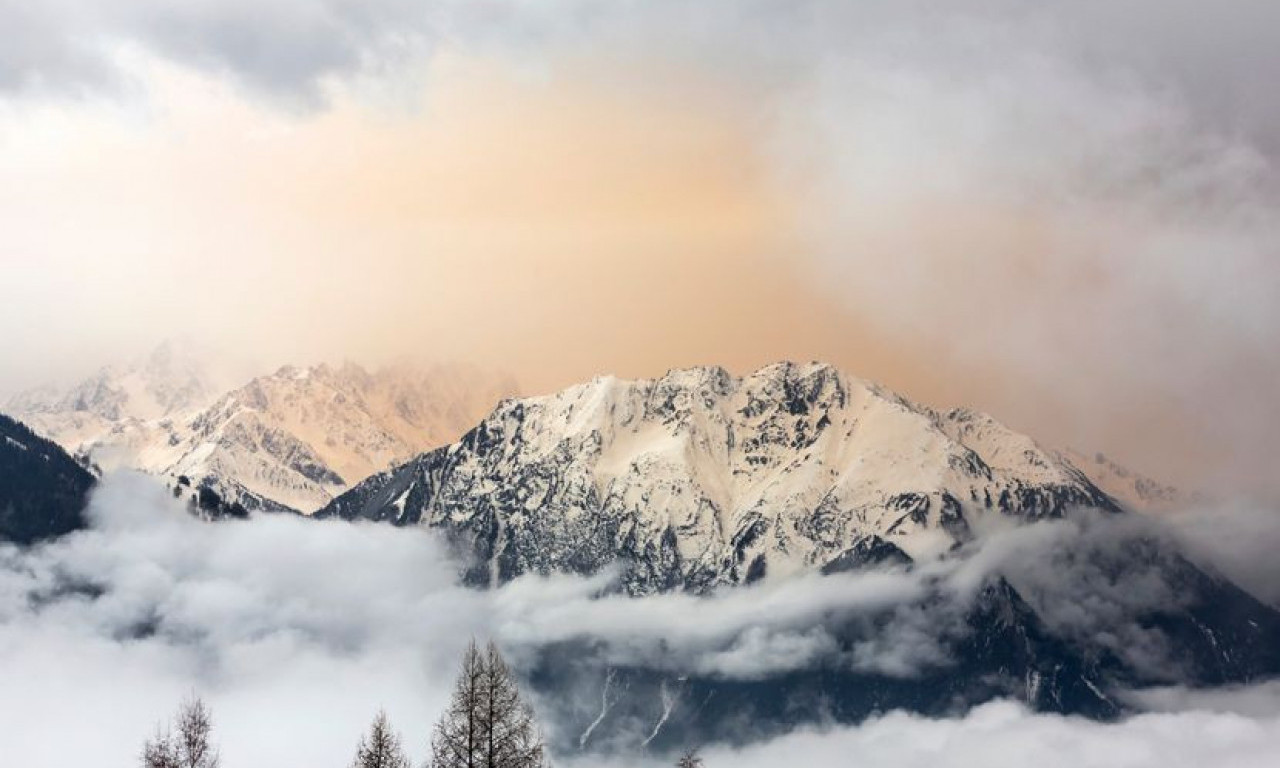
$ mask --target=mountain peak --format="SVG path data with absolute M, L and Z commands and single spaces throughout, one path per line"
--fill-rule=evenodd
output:
M 655 381 L 658 388 L 677 388 L 693 390 L 707 390 L 721 394 L 726 393 L 728 389 L 734 382 L 733 377 L 722 366 L 695 366 L 691 367 L 669 369 L 663 376 Z
M 1077 504 L 1114 509 L 1114 503 L 1065 459 L 1039 449 L 1033 441 L 980 414 L 945 416 L 821 363 L 777 363 L 737 379 L 718 367 L 677 368 L 657 379 L 623 380 L 605 376 L 551 395 L 507 401 L 458 444 L 423 455 L 395 471 L 377 476 L 334 501 L 321 514 L 426 523 L 460 532 L 475 543 L 488 579 L 564 569 L 592 573 L 621 558 L 628 588 L 640 592 L 738 582 L 856 559 L 852 553 L 895 549 L 913 559 L 934 557 L 968 537 L 970 522 L 981 515 L 1054 516 Z
M 69 390 L 48 390 L 15 398 L 13 411 L 75 454 L 87 456 L 105 468 L 136 468 L 216 492 L 221 499 L 252 509 L 313 511 L 354 482 L 425 450 L 457 438 L 499 400 L 516 392 L 510 376 L 464 365 L 398 365 L 370 372 L 356 363 L 287 365 L 224 389 L 202 347 L 190 348 L 182 341 L 167 341 L 131 365 L 105 368 Z

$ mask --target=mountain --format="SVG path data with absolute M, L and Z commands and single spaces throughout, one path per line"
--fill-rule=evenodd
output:
M 494 586 L 524 574 L 593 574 L 616 568 L 619 588 L 636 599 L 672 592 L 704 594 L 816 572 L 829 575 L 886 566 L 899 571 L 970 557 L 983 527 L 999 520 L 1037 525 L 1086 507 L 1103 520 L 1123 521 L 1129 514 L 1067 457 L 970 410 L 936 411 L 822 364 L 782 363 L 736 378 L 716 367 L 675 370 L 656 380 L 600 378 L 553 395 L 505 401 L 458 441 L 361 482 L 315 516 L 429 526 L 443 531 L 467 559 L 465 578 L 476 586 Z M 999 696 L 1018 698 L 1034 708 L 1107 719 L 1125 712 L 1118 691 L 1143 684 L 1234 684 L 1280 673 L 1280 614 L 1158 541 L 1139 535 L 1070 552 L 1060 563 L 1037 564 L 1065 582 L 1052 588 L 1014 573 L 991 572 L 968 604 L 932 581 L 924 596 L 870 615 L 817 617 L 829 655 L 805 668 L 738 678 L 663 658 L 619 661 L 606 652 L 610 643 L 587 635 L 546 645 L 529 667 L 529 676 L 563 746 L 589 748 L 620 744 L 663 749 L 710 740 L 736 741 L 807 723 L 854 721 L 895 707 L 940 715 Z M 906 675 L 849 665 L 877 634 L 906 616 L 937 634 L 951 661 Z M 1062 620 L 1104 605 L 1109 625 L 1075 632 Z M 1146 604 L 1115 595 L 1162 595 Z M 1088 577 L 1071 576 L 1088 564 Z
M 457 444 L 427 453 L 402 466 L 370 478 L 334 501 L 320 515 L 436 525 L 468 539 L 482 558 L 471 577 L 496 583 L 529 572 L 595 573 L 619 558 L 624 564 L 623 585 L 633 594 L 751 582 L 764 576 L 854 567 L 869 558 L 922 559 L 943 553 L 971 537 L 968 509 L 994 510 L 1027 517 L 1056 516 L 1074 505 L 1115 510 L 1115 503 L 1068 461 L 985 415 L 963 410 L 938 413 L 825 365 L 778 364 L 737 380 L 718 367 L 676 370 L 657 380 L 598 379 L 551 396 L 505 401 Z
M 4 415 L 0 415 L 0 542 L 8 541 L 23 545 L 68 533 L 83 526 L 83 512 L 94 477 L 56 444 L 38 436 L 24 425 Z
M 18 395 L 7 405 L 15 414 L 83 460 L 102 469 L 131 468 L 161 476 L 180 493 L 188 493 L 205 512 L 260 510 L 311 513 L 355 482 L 430 448 L 454 440 L 501 399 L 516 392 L 510 377 L 466 365 L 394 365 L 371 373 L 357 365 L 289 367 L 229 387 L 228 367 L 214 353 L 184 342 L 166 342 L 146 358 L 127 366 L 109 367 L 65 391 L 47 387 Z
M 76 456 L 103 469 L 139 468 L 138 453 L 171 437 L 177 424 L 212 402 L 232 381 L 227 365 L 213 351 L 189 341 L 168 340 L 147 355 L 128 364 L 104 367 L 83 381 L 66 388 L 46 386 L 18 394 L 6 402 L 5 409 Z
M 372 373 L 350 362 L 342 366 L 283 367 L 226 394 L 182 424 L 172 439 L 141 453 L 140 461 L 148 470 L 213 490 L 225 500 L 238 502 L 250 509 L 291 510 L 310 514 L 353 483 L 407 459 L 423 450 L 452 441 L 502 398 L 514 393 L 515 385 L 509 378 L 463 365 L 395 366 Z
M 1194 499 L 1192 495 L 1131 470 L 1115 462 L 1100 452 L 1088 455 L 1075 451 L 1066 451 L 1066 458 L 1086 473 L 1097 486 L 1128 509 L 1139 511 L 1158 511 L 1180 506 Z
M 208 352 L 187 342 L 172 340 L 161 344 L 147 356 L 128 365 L 104 367 L 87 379 L 65 390 L 48 386 L 22 393 L 10 400 L 6 407 L 14 413 L 56 415 L 79 414 L 87 421 L 93 417 L 106 424 L 130 420 L 147 421 L 192 411 L 210 402 L 216 394 L 216 377 L 208 364 Z
M 998 697 L 1020 701 L 1031 709 L 1112 721 L 1130 712 L 1123 692 L 1148 685 L 1217 686 L 1252 682 L 1280 673 L 1280 615 L 1238 590 L 1183 563 L 1165 575 L 1192 596 L 1184 606 L 1138 611 L 1126 618 L 1126 635 L 1167 644 L 1168 670 L 1149 670 L 1104 642 L 1074 638 L 1051 623 L 1007 578 L 992 578 L 969 605 L 950 606 L 953 597 L 941 592 L 868 615 L 827 615 L 790 637 L 801 649 L 806 638 L 819 638 L 831 648 L 804 665 L 753 674 L 728 674 L 706 669 L 704 663 L 678 661 L 658 650 L 649 660 L 626 660 L 631 642 L 583 636 L 542 646 L 527 666 L 529 682 L 538 693 L 539 713 L 551 724 L 549 736 L 563 751 L 677 753 L 691 744 L 741 744 L 782 735 L 798 728 L 857 722 L 898 709 L 943 718 Z M 906 646 L 921 639 L 916 632 L 884 633 L 876 629 L 911 616 L 938 635 L 946 657 L 913 671 L 891 672 L 858 665 L 866 649 L 881 641 Z M 722 656 L 749 656 L 753 644 L 770 635 L 748 629 L 715 650 Z M 784 638 L 775 648 L 757 648 L 755 653 L 795 653 Z M 698 616 L 684 632 L 697 634 Z

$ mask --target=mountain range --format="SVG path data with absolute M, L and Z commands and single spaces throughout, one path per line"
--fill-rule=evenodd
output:
M 521 662 L 560 749 L 673 748 L 692 743 L 760 738 L 801 725 L 857 721 L 892 708 L 942 715 L 997 697 L 1018 699 L 1034 709 L 1111 719 L 1128 711 L 1124 692 L 1139 686 L 1239 684 L 1280 674 L 1280 613 L 1184 554 L 1176 543 L 1125 523 L 1182 498 L 1176 491 L 1130 472 L 1105 458 L 1053 450 L 977 411 L 932 409 L 822 363 L 772 365 L 738 378 L 717 367 L 676 369 L 657 379 L 598 378 L 546 396 L 515 398 L 508 379 L 468 368 L 285 367 L 219 394 L 195 366 L 166 354 L 129 369 L 107 371 L 70 391 L 26 394 L 13 402 L 38 430 L 58 433 L 84 464 L 139 467 L 164 478 L 208 517 L 258 510 L 311 512 L 315 518 L 430 527 L 453 544 L 467 584 L 491 589 L 525 576 L 577 575 L 619 599 L 659 600 L 674 594 L 700 601 L 818 578 L 847 590 L 868 572 L 915 580 L 910 595 L 862 612 L 820 610 L 780 641 L 783 655 L 814 643 L 821 653 L 803 663 L 736 676 L 663 648 L 637 654 L 638 640 L 570 630 L 527 653 Z M 6 420 L 0 465 L 17 501 L 0 507 L 0 535 L 26 542 L 74 528 L 92 476 L 53 444 Z M 969 590 L 957 591 L 945 576 L 981 560 L 992 529 L 1058 531 L 1084 520 L 1104 534 L 1080 537 L 1025 569 L 987 568 Z M 910 647 L 924 637 L 936 656 L 905 671 L 866 663 L 868 649 Z M 770 615 L 711 642 L 730 658 L 768 641 Z
M 507 376 L 466 365 L 394 365 L 370 372 L 356 364 L 288 366 L 232 386 L 210 355 L 168 342 L 132 365 L 105 368 L 81 383 L 64 390 L 48 387 L 22 393 L 9 400 L 4 410 L 61 445 L 88 466 L 102 470 L 137 469 L 163 478 L 174 488 L 216 499 L 215 506 L 311 513 L 358 480 L 456 438 L 501 399 L 515 393 L 515 383 Z
M 57 443 L 93 470 L 136 469 L 164 478 L 172 487 L 212 493 L 220 505 L 255 510 L 312 513 L 361 480 L 400 465 L 427 449 L 442 446 L 463 434 L 519 389 L 510 375 L 461 364 L 393 365 L 371 372 L 355 364 L 289 366 L 255 377 L 236 376 L 216 352 L 185 342 L 168 341 L 132 364 L 107 367 L 68 388 L 46 386 L 17 394 L 0 409 Z M 1128 508 L 1145 509 L 1173 505 L 1183 498 L 1176 490 L 1132 472 L 1100 455 L 1060 454 L 1108 496 Z
M 620 558 L 628 565 L 622 580 L 631 594 L 751 582 L 765 575 L 855 567 L 870 559 L 920 559 L 942 554 L 969 539 L 974 509 L 1033 518 L 1059 516 L 1072 506 L 1118 511 L 1121 507 L 1063 454 L 1044 448 L 986 415 L 963 409 L 938 412 L 826 365 L 782 363 L 738 379 L 715 367 L 675 370 L 656 380 L 628 381 L 605 376 L 550 396 L 504 401 L 461 440 L 361 482 L 317 513 L 319 517 L 359 518 L 440 527 L 466 538 L 480 557 L 472 578 L 497 584 L 527 572 L 594 573 Z

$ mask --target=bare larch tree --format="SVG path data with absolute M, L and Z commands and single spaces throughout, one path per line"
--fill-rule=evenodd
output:
M 437 724 L 432 742 L 432 768 L 542 768 L 546 766 L 545 749 L 531 708 L 520 694 L 512 672 L 492 642 L 482 654 L 473 642 L 465 653 L 461 670 L 449 708 Z
M 354 759 L 351 768 L 411 768 L 411 763 L 402 749 L 400 737 L 392 729 L 384 711 L 380 711 L 375 718 L 367 736 L 362 736 Z
M 680 757 L 676 763 L 676 768 L 703 768 L 704 763 L 696 748 L 690 748 Z
M 532 709 L 520 694 L 512 672 L 498 651 L 496 644 L 490 642 L 487 646 L 483 668 L 481 697 L 484 708 L 481 720 L 483 737 L 482 748 L 484 759 L 481 768 L 542 768 L 545 764 L 545 750 Z
M 200 698 L 194 696 L 181 705 L 174 725 L 159 728 L 155 737 L 145 743 L 141 758 L 143 768 L 219 768 L 220 762 L 218 752 L 211 739 L 212 727 L 211 713 Z
M 481 707 L 480 694 L 484 672 L 484 660 L 473 640 L 463 655 L 462 666 L 448 708 L 435 727 L 431 745 L 432 756 L 431 761 L 432 768 L 480 768 L 480 719 Z

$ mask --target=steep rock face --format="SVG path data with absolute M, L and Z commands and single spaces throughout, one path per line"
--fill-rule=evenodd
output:
M 942 717 L 994 698 L 1012 698 L 1040 710 L 1076 713 L 1105 721 L 1121 714 L 1121 706 L 1104 692 L 1104 673 L 1095 664 L 1051 634 L 1007 582 L 997 580 L 984 589 L 949 642 L 950 661 L 912 675 L 891 675 L 856 667 L 847 660 L 866 633 L 865 621 L 829 620 L 821 628 L 833 637 L 835 648 L 830 657 L 794 670 L 735 678 L 699 672 L 677 674 L 638 664 L 606 665 L 595 661 L 601 649 L 585 638 L 544 647 L 532 663 L 531 681 L 542 694 L 539 701 L 557 727 L 550 736 L 565 750 L 603 751 L 644 749 L 676 752 L 689 744 L 742 743 L 774 737 L 808 724 L 858 722 L 876 714 L 899 709 Z
M 38 436 L 22 424 L 0 414 L 0 542 L 7 541 L 25 545 L 44 539 L 59 536 L 84 526 L 83 513 L 89 491 L 94 483 L 94 477 L 57 445 Z
M 986 416 L 965 411 L 938 413 L 824 365 L 783 363 L 738 379 L 717 368 L 678 369 L 657 380 L 627 381 L 603 377 L 551 396 L 505 401 L 463 439 L 363 482 L 322 510 L 320 515 L 426 524 L 446 529 L 480 557 L 472 579 L 493 584 L 527 572 L 593 573 L 618 561 L 627 590 L 641 594 L 678 588 L 694 590 L 847 563 L 873 539 L 915 560 L 939 555 L 969 537 L 972 518 L 990 512 L 1031 518 L 1056 516 L 1075 505 L 1115 510 L 1114 503 L 1067 461 Z

